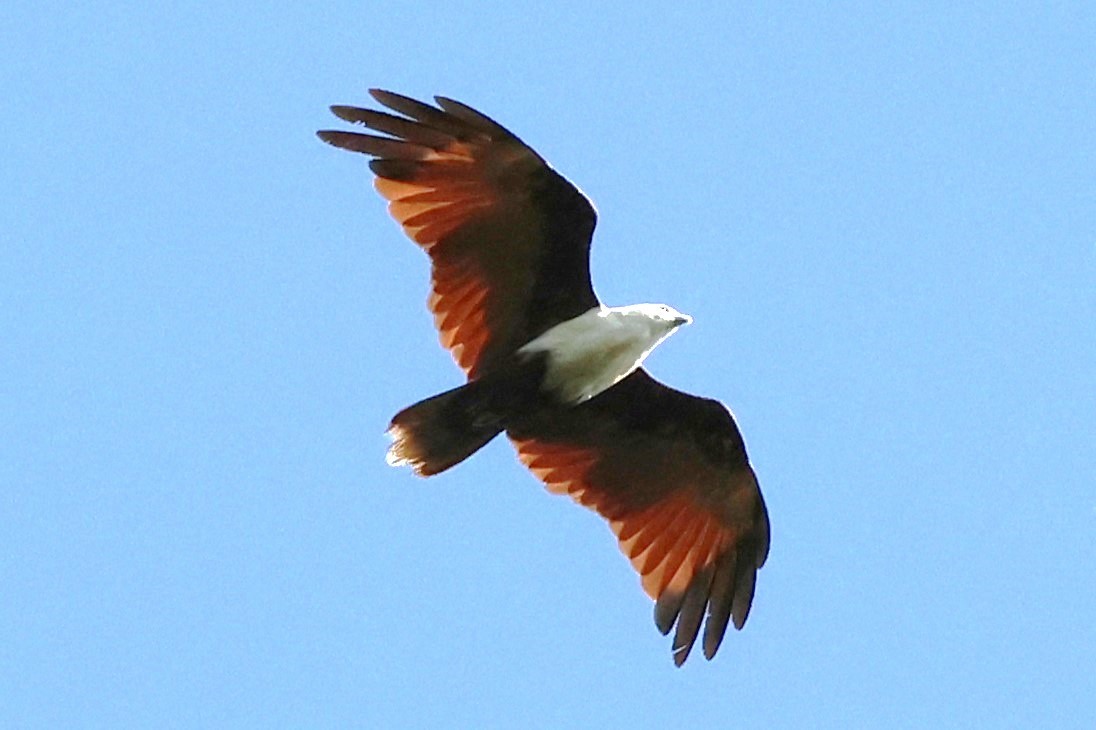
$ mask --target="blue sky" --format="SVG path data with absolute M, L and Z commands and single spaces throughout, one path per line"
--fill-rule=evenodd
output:
M 0 727 L 1096 727 L 1096 55 L 1096 11 L 1091 3 L 813 3 L 628 5 L 558 2 L 538 9 L 511 2 L 240 4 L 15 2 L 0 8 L 0 197 Z M 601 212 L 591 267 L 605 302 L 666 301 L 697 319 L 652 356 L 650 369 L 669 384 L 722 399 L 736 411 L 770 508 L 774 541 L 746 630 L 729 636 L 716 660 L 675 668 L 635 577 L 599 518 L 541 489 L 501 439 L 452 472 L 426 482 L 384 465 L 384 427 L 395 410 L 460 381 L 425 312 L 426 261 L 387 218 L 361 159 L 318 143 L 313 130 L 337 125 L 326 105 L 364 102 L 368 86 L 465 100 L 509 126 L 591 196 Z

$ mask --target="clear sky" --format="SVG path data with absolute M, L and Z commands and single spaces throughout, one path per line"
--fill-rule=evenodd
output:
M 1091 2 L 626 3 L 554 2 L 80 3 L 7 1 L 0 19 L 0 727 L 377 727 L 1094 728 L 1096 720 L 1096 9 Z M 679 388 L 725 400 L 737 414 L 769 505 L 774 537 L 747 629 L 729 635 L 714 663 L 695 655 L 677 671 L 636 578 L 600 518 L 541 488 L 501 439 L 452 472 L 425 482 L 384 464 L 386 422 L 401 406 L 461 382 L 426 313 L 427 262 L 388 219 L 360 158 L 319 143 L 314 130 L 338 125 L 326 105 L 365 102 L 371 85 L 421 97 L 442 93 L 478 107 L 511 128 L 589 194 L 601 212 L 592 261 L 596 290 L 609 305 L 663 300 L 696 318 L 648 361 L 653 374 Z

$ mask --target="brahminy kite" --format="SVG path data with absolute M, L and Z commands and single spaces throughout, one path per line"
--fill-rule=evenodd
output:
M 677 391 L 652 378 L 640 365 L 654 348 L 691 319 L 665 304 L 604 307 L 592 289 L 588 257 L 597 214 L 588 199 L 516 136 L 485 115 L 449 98 L 435 97 L 436 107 L 388 91 L 370 90 L 373 99 L 397 114 L 348 106 L 332 106 L 333 114 L 386 136 L 321 130 L 318 137 L 334 146 L 369 155 L 376 187 L 406 234 L 428 254 L 432 267 L 432 291 L 428 300 L 442 342 L 468 376 L 466 384 L 402 409 L 390 422 L 388 464 L 410 466 L 418 476 L 434 475 L 458 464 L 504 431 L 515 446 L 519 458 L 553 493 L 566 494 L 605 517 L 655 605 L 654 622 L 664 635 L 677 625 L 672 647 L 675 664 L 682 665 L 697 639 L 704 616 L 703 653 L 711 660 L 732 620 L 737 630 L 745 625 L 754 594 L 757 571 L 766 561 L 770 538 L 768 514 L 734 417 L 722 403 Z

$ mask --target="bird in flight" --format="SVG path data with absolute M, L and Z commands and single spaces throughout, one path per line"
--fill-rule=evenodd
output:
M 588 257 L 597 214 L 588 199 L 515 135 L 482 113 L 449 98 L 435 97 L 436 107 L 389 91 L 370 90 L 371 97 L 394 113 L 348 106 L 332 106 L 335 116 L 381 134 L 325 130 L 317 135 L 330 145 L 369 156 L 377 190 L 408 237 L 425 251 L 431 262 L 432 292 L 427 300 L 442 342 L 468 377 L 465 384 L 402 409 L 390 422 L 388 464 L 409 466 L 417 475 L 430 476 L 453 467 L 505 431 L 520 459 L 554 493 L 567 495 L 605 518 L 653 601 L 656 627 L 665 635 L 676 627 L 672 647 L 674 663 L 683 664 L 703 629 L 702 650 L 708 660 L 716 654 L 730 622 L 739 630 L 745 624 L 754 594 L 757 570 L 766 562 L 770 536 L 767 512 L 734 417 L 722 403 L 675 390 L 654 379 L 641 365 L 651 350 L 692 319 L 662 303 L 607 307 L 594 295 Z

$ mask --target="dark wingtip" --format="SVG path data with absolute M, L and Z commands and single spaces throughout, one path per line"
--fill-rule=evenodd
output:
M 662 635 L 668 635 L 679 615 L 684 594 L 680 593 L 672 593 L 667 589 L 656 602 L 654 612 L 654 620 L 657 628 Z
M 337 117 L 345 121 L 353 123 L 358 121 L 358 116 L 357 112 L 361 111 L 359 108 L 347 105 L 331 105 L 329 108 L 332 113 Z
M 439 108 L 448 114 L 455 116 L 490 137 L 500 139 L 517 139 L 510 131 L 485 114 L 463 103 L 444 96 L 435 96 L 434 99 Z
M 338 148 L 365 154 L 375 154 L 369 145 L 371 138 L 367 135 L 336 130 L 320 130 L 315 134 L 324 142 Z
M 371 97 L 379 103 L 389 108 L 398 111 L 402 102 L 409 102 L 413 105 L 422 103 L 400 94 L 390 91 L 378 88 L 371 88 L 367 91 Z
M 732 605 L 732 615 L 735 628 L 740 631 L 745 625 L 749 615 L 756 587 L 756 577 L 757 569 L 755 565 L 747 564 L 741 574 L 736 576 L 735 594 Z
M 705 634 L 703 642 L 703 653 L 705 657 L 709 661 L 713 659 L 721 645 L 724 635 L 720 633 L 718 634 Z
M 732 622 L 736 630 L 742 630 L 746 623 L 749 613 L 749 605 L 746 605 L 744 609 L 734 611 L 732 614 Z

